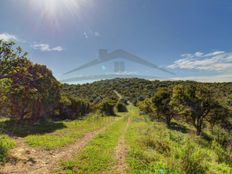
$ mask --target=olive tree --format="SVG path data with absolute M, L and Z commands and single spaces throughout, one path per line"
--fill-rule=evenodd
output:
M 180 85 L 178 85 L 173 88 L 172 102 L 172 106 L 173 104 L 175 110 L 181 115 L 185 115 L 187 119 L 189 117 L 193 125 L 196 129 L 196 134 L 199 135 L 201 134 L 204 120 L 206 116 L 210 113 L 212 100 L 210 92 L 203 84 L 199 84 L 192 83 L 188 84 L 184 85 L 186 86 Z

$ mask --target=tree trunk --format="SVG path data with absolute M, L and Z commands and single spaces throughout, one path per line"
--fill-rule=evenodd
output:
M 171 125 L 171 116 L 166 116 L 166 124 L 169 129 Z
M 196 130 L 197 128 L 196 135 L 200 136 L 201 134 L 201 127 L 197 127 Z
M 201 135 L 202 131 L 202 121 L 200 120 L 198 120 L 196 126 L 195 125 L 196 129 L 196 135 L 199 135 L 197 136 Z

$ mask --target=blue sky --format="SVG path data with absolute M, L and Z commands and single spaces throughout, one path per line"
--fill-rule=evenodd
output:
M 59 79 L 63 79 L 77 76 L 110 73 L 114 67 L 108 63 L 103 65 L 99 65 L 67 75 L 62 75 L 66 72 L 98 57 L 98 50 L 104 48 L 109 50 L 109 52 L 119 49 L 125 50 L 141 57 L 155 64 L 166 68 L 175 73 L 175 76 L 169 74 L 132 63 L 126 62 L 127 73 L 134 73 L 144 75 L 158 76 L 164 79 L 186 79 L 204 81 L 232 81 L 232 11 L 232 0 L 1 0 L 0 5 L 0 39 L 8 39 L 16 40 L 17 44 L 21 46 L 30 53 L 30 57 L 33 62 L 45 64 L 53 71 L 55 76 Z

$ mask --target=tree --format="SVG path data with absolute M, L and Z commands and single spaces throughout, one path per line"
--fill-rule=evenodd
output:
M 18 70 L 22 68 L 22 66 L 21 66 L 24 60 L 28 58 L 27 57 L 28 53 L 26 52 L 23 53 L 23 51 L 21 47 L 14 48 L 15 43 L 13 42 L 6 42 L 2 40 L 0 40 L 0 79 L 11 78 L 13 74 L 17 72 Z
M 60 84 L 55 78 L 50 70 L 48 70 L 46 66 L 33 63 L 27 59 L 27 53 L 23 53 L 22 49 L 18 48 L 14 49 L 14 43 L 6 43 L 0 40 L 0 79 L 8 81 L 8 86 L 9 90 L 5 90 L 5 95 L 9 101 L 10 113 L 10 117 L 12 118 L 21 120 L 26 119 L 38 119 L 50 115 L 53 111 L 57 104 L 59 100 L 60 94 Z
M 199 135 L 201 134 L 203 125 L 203 122 L 205 118 L 209 113 L 211 109 L 211 104 L 212 100 L 210 92 L 207 88 L 200 84 L 191 83 L 189 84 L 184 85 L 186 86 L 180 85 L 178 85 L 173 88 L 172 103 L 174 107 L 174 108 L 179 114 L 187 116 L 186 118 L 190 118 L 193 125 L 196 129 L 196 134 Z
M 168 127 L 170 127 L 171 121 L 175 114 L 174 111 L 173 107 L 170 102 L 171 102 L 171 93 L 168 89 L 164 88 L 160 88 L 155 94 L 153 98 L 152 97 L 152 102 L 154 107 L 157 114 L 158 115 L 164 116 L 165 118 L 166 123 Z

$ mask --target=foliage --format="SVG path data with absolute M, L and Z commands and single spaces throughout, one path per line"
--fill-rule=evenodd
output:
M 168 127 L 170 127 L 171 121 L 175 114 L 173 107 L 171 104 L 171 95 L 172 95 L 170 91 L 167 90 L 169 89 L 164 88 L 160 88 L 155 94 L 152 99 L 152 103 L 154 107 L 157 114 L 157 115 L 161 115 L 165 117 L 165 120 Z
M 205 159 L 207 154 L 204 154 L 204 151 L 201 150 L 196 147 L 195 145 L 191 144 L 187 144 L 184 150 L 184 155 L 182 159 L 182 167 L 185 172 L 185 173 L 192 174 L 198 174 L 196 173 L 202 174 L 206 173 L 207 169 L 207 167 L 204 162 Z
M 96 107 L 100 112 L 101 114 L 110 115 L 115 115 L 115 113 L 114 109 L 117 103 L 116 101 L 108 98 L 104 98 Z
M 157 174 L 161 173 L 168 174 L 183 174 L 187 173 L 194 174 L 204 174 L 202 173 L 211 174 L 211 173 L 218 174 L 224 173 L 226 174 L 230 174 L 232 170 L 232 165 L 228 162 L 231 157 L 227 156 L 231 153 L 229 153 L 217 143 L 213 145 L 209 142 L 200 137 L 193 134 L 184 133 L 167 129 L 165 124 L 161 122 L 148 121 L 145 114 L 142 118 L 137 111 L 136 115 L 133 111 L 132 123 L 129 127 L 126 136 L 126 142 L 130 148 L 129 148 L 127 160 L 130 169 L 128 173 L 152 173 Z
M 90 112 L 91 111 L 90 104 L 87 102 L 78 98 L 70 96 L 61 95 L 61 97 L 59 103 L 58 110 L 58 114 L 57 112 L 55 118 L 64 119 L 77 119 L 79 117 L 84 116 Z
M 9 103 L 10 117 L 18 120 L 29 119 L 37 120 L 43 117 L 49 116 L 57 105 L 58 100 L 59 102 L 60 85 L 58 81 L 53 77 L 52 72 L 48 70 L 46 66 L 33 63 L 27 59 L 27 53 L 23 53 L 21 47 L 14 49 L 14 43 L 7 43 L 0 40 L 0 79 L 5 81 L 3 85 L 0 85 L 5 87 L 0 91 L 1 102 Z
M 15 146 L 15 142 L 11 139 L 8 137 L 4 135 L 1 135 L 0 133 L 0 164 L 3 163 L 8 154 L 8 151 L 14 147 Z
M 155 112 L 153 106 L 152 100 L 149 98 L 145 99 L 145 100 L 140 102 L 137 104 L 140 110 L 147 114 L 154 113 Z
M 119 112 L 127 112 L 127 108 L 126 104 L 127 106 L 127 101 L 126 101 L 123 99 L 122 99 L 118 101 L 116 105 L 118 113 Z
M 172 102 L 174 106 L 174 108 L 179 114 L 184 115 L 190 118 L 193 125 L 196 128 L 197 132 L 196 130 L 197 135 L 200 135 L 202 130 L 203 124 L 203 122 L 205 118 L 209 113 L 211 109 L 211 104 L 212 100 L 210 92 L 207 88 L 202 85 L 190 84 L 191 85 L 181 86 L 183 85 L 178 85 L 173 88 Z
M 9 111 L 10 113 L 9 106 L 10 108 L 9 102 L 9 98 L 8 100 L 7 93 L 11 92 L 10 91 L 10 85 L 11 81 L 8 79 L 1 79 L 0 82 L 0 114 L 1 116 L 5 116 L 5 117 L 9 116 Z

